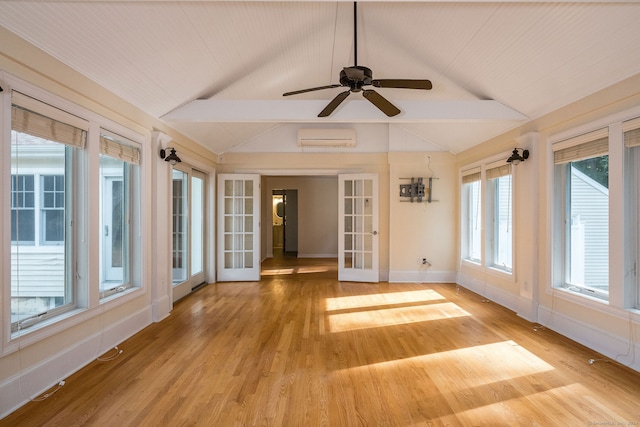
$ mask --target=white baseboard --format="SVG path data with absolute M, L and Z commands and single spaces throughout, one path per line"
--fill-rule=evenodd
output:
M 456 277 L 456 273 L 451 271 L 434 271 L 430 270 L 420 271 L 409 271 L 395 270 L 389 272 L 388 282 L 393 283 L 455 283 Z
M 538 317 L 540 320 L 540 324 L 587 347 L 620 363 L 627 366 L 636 371 L 640 372 L 640 357 L 634 357 L 634 355 L 640 355 L 640 343 L 629 342 L 629 338 L 624 338 L 582 322 L 558 312 L 553 312 L 547 307 L 539 306 L 538 311 Z M 633 325 L 635 330 L 638 326 L 637 323 Z M 593 359 L 598 359 L 595 353 Z M 589 362 L 585 359 L 585 363 Z
M 640 372 L 640 358 L 634 358 L 633 354 L 640 354 L 640 344 L 630 343 L 628 338 L 623 338 L 597 328 L 590 324 L 586 324 L 568 316 L 557 312 L 552 312 L 546 307 L 539 306 L 535 308 L 531 301 L 506 292 L 487 283 L 459 274 L 457 283 L 461 286 L 474 292 L 515 312 L 521 317 L 532 322 L 538 322 L 542 325 L 597 352 L 615 360 L 635 370 Z M 637 323 L 634 328 L 638 327 Z
M 493 301 L 517 313 L 519 313 L 521 303 L 519 295 L 515 295 L 507 292 L 490 284 L 462 274 L 459 274 L 457 280 L 457 284 L 478 294 L 489 300 Z
M 31 399 L 40 395 L 58 383 L 79 370 L 106 352 L 152 323 L 152 315 L 150 307 L 146 307 L 116 323 L 106 325 L 104 329 L 95 333 L 41 362 L 25 369 L 20 373 L 0 383 L 0 419 L 6 416 L 25 404 Z M 15 354 L 20 357 L 20 349 Z M 121 347 L 124 352 L 128 350 Z
M 170 313 L 173 307 L 172 297 L 166 295 L 154 301 L 152 306 L 153 318 L 153 322 L 158 322 L 169 316 Z

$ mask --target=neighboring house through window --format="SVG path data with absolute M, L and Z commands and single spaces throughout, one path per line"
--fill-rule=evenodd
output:
M 12 331 L 20 330 L 73 308 L 76 301 L 76 293 L 73 257 L 75 249 L 74 236 L 72 225 L 74 193 L 71 188 L 74 163 L 78 161 L 77 151 L 84 148 L 88 124 L 83 120 L 17 92 L 12 92 L 11 169 L 11 311 Z

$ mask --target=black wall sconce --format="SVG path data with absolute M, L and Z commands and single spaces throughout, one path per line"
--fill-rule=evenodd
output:
M 512 155 L 507 159 L 507 163 L 510 163 L 515 166 L 529 158 L 529 150 L 524 149 L 520 148 L 514 148 L 513 152 L 512 150 Z M 522 154 L 520 154 L 518 150 L 522 150 Z
M 168 148 L 160 150 L 160 157 L 171 164 L 171 165 L 175 165 L 177 163 L 181 162 L 181 160 L 177 155 L 175 149 L 171 147 L 168 147 Z M 169 154 L 167 156 L 167 150 L 170 150 Z

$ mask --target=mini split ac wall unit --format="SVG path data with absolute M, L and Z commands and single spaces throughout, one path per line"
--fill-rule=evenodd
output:
M 298 129 L 298 145 L 302 147 L 354 147 L 356 144 L 356 133 L 355 129 Z

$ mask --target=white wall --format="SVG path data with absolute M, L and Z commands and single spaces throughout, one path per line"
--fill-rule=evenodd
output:
M 456 221 L 454 215 L 457 201 L 456 196 L 457 175 L 455 171 L 455 158 L 452 154 L 443 152 L 420 153 L 416 152 L 389 153 L 390 173 L 390 191 L 389 195 L 390 213 L 390 263 L 389 282 L 454 282 L 456 277 Z M 422 177 L 427 190 L 429 185 L 428 178 L 432 176 L 432 202 L 412 203 L 408 199 L 400 197 L 399 184 L 409 184 L 412 177 L 417 178 Z M 422 264 L 423 257 L 427 259 L 427 264 Z
M 619 244 L 610 246 L 609 254 L 610 270 L 610 296 L 608 302 L 599 301 L 552 287 L 552 254 L 554 250 L 552 238 L 553 210 L 553 158 L 550 142 L 559 135 L 584 134 L 589 128 L 607 126 L 610 120 L 640 117 L 640 75 L 637 75 L 601 91 L 457 155 L 458 170 L 462 170 L 517 147 L 528 148 L 531 153 L 529 160 L 517 166 L 514 183 L 515 199 L 514 204 L 516 243 L 516 255 L 513 279 L 508 279 L 492 273 L 487 269 L 462 262 L 457 282 L 513 310 L 526 319 L 537 322 L 620 362 L 640 371 L 640 360 L 632 356 L 640 353 L 640 315 L 638 311 L 625 309 L 622 286 L 624 274 L 622 262 L 624 258 L 622 208 L 625 202 L 620 188 L 623 181 L 623 170 L 610 169 L 610 240 Z M 621 157 L 621 143 L 611 149 L 610 158 Z

